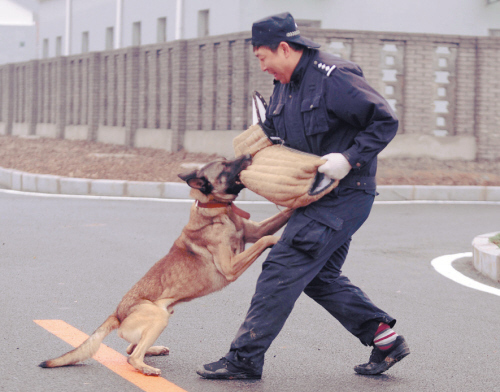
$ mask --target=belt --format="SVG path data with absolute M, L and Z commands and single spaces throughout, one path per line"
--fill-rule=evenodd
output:
M 376 177 L 368 177 L 352 176 L 348 176 L 340 181 L 338 187 L 350 188 L 366 190 L 376 190 Z

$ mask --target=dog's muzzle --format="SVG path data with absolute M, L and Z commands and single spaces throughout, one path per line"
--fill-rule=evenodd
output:
M 233 167 L 233 175 L 228 179 L 228 183 L 232 184 L 226 191 L 226 193 L 236 195 L 243 189 L 246 187 L 241 180 L 240 176 L 242 171 L 246 169 L 251 165 L 252 161 L 252 156 L 249 154 L 245 154 L 230 162 Z

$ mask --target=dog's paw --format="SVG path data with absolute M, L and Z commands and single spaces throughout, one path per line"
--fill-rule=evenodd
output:
M 169 348 L 164 346 L 151 346 L 146 353 L 146 356 L 162 356 L 169 355 Z
M 161 374 L 161 370 L 153 367 L 146 364 L 142 361 L 136 358 L 130 357 L 127 360 L 129 364 L 135 368 L 137 370 L 145 375 L 152 376 L 160 376 Z
M 150 366 L 145 365 L 145 366 L 142 367 L 141 371 L 144 375 L 151 376 L 160 376 L 161 374 L 161 370 Z
M 268 247 L 272 247 L 273 246 L 279 241 L 279 237 L 272 235 L 268 236 L 266 238 L 268 241 Z

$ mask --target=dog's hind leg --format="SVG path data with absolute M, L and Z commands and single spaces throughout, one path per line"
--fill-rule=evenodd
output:
M 127 316 L 123 321 L 118 332 L 120 336 L 132 344 L 126 349 L 130 354 L 128 361 L 134 368 L 146 375 L 161 375 L 160 369 L 155 368 L 144 363 L 144 359 L 145 355 L 164 355 L 168 354 L 168 348 L 161 346 L 156 346 L 152 347 L 153 344 L 168 324 L 169 313 L 164 307 L 148 301 L 140 304 L 135 307 L 132 313 Z

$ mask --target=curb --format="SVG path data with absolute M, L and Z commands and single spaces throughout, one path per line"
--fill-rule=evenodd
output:
M 168 182 L 150 182 L 115 180 L 93 179 L 63 177 L 54 175 L 38 174 L 23 172 L 13 169 L 8 169 L 0 167 L 0 187 L 18 191 L 51 194 L 121 197 L 153 198 L 168 199 L 189 199 L 190 188 L 186 183 Z M 266 199 L 245 188 L 240 194 L 238 200 L 241 201 L 266 201 Z
M 474 267 L 484 275 L 500 283 L 500 247 L 490 242 L 489 243 L 489 238 L 499 233 L 500 232 L 494 232 L 492 233 L 483 234 L 474 238 L 472 242 L 473 250 L 473 259 Z
M 33 192 L 53 194 L 103 196 L 178 199 L 188 199 L 190 190 L 187 184 L 172 182 L 147 182 L 133 181 L 73 178 L 43 174 L 34 174 L 0 167 L 0 185 L 8 189 L 27 192 Z M 382 185 L 377 187 L 377 201 L 479 201 L 500 202 L 500 186 L 435 186 L 413 185 Z M 238 201 L 266 201 L 266 199 L 245 188 L 238 197 Z

